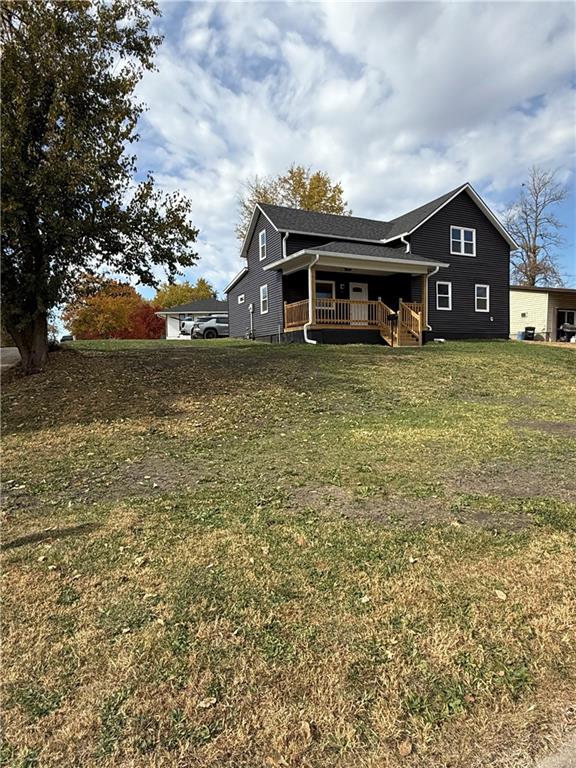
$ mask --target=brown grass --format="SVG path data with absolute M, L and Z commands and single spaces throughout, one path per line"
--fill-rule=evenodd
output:
M 4 389 L 3 656 L 4 764 L 18 766 L 207 767 L 299 766 L 309 768 L 477 767 L 528 768 L 537 756 L 555 748 L 575 724 L 576 617 L 574 463 L 570 430 L 524 428 L 522 393 L 531 392 L 530 421 L 571 425 L 567 353 L 562 349 L 500 344 L 452 344 L 397 356 L 378 349 L 293 348 L 201 343 L 175 347 L 129 345 L 59 356 L 45 375 L 24 380 L 13 376 Z

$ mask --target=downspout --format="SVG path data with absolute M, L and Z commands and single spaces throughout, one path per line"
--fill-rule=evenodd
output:
M 313 322 L 313 308 L 312 304 L 313 286 L 313 268 L 317 263 L 320 257 L 320 254 L 316 254 L 315 259 L 308 265 L 308 282 L 309 304 L 309 317 L 308 322 L 304 325 L 303 329 L 304 341 L 309 344 L 317 344 L 317 341 L 309 338 L 307 334 L 308 329 Z
M 437 267 L 433 269 L 430 273 L 427 274 L 426 285 L 426 289 L 428 293 L 428 285 L 429 277 L 434 275 L 439 271 L 440 267 L 438 265 Z M 428 324 L 428 319 L 429 301 L 427 301 L 426 306 L 427 310 L 426 325 L 426 330 L 429 331 L 433 330 L 429 323 Z
M 284 260 L 287 256 L 286 249 L 286 242 L 288 238 L 290 232 L 286 232 L 282 240 L 282 257 Z
M 405 244 L 406 248 L 406 253 L 410 253 L 410 242 L 406 240 L 404 235 L 400 237 L 401 242 Z

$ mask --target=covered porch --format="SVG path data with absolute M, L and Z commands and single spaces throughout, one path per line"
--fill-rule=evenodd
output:
M 313 253 L 304 251 L 270 266 L 283 269 L 284 329 L 285 334 L 302 333 L 306 341 L 318 338 L 343 343 L 356 340 L 379 341 L 394 347 L 421 346 L 427 321 L 428 276 L 437 266 L 427 260 L 419 260 L 403 250 L 359 244 L 334 244 L 365 252 L 358 254 L 330 252 L 320 248 Z

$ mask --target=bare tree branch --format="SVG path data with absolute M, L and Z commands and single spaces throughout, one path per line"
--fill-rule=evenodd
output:
M 524 183 L 520 197 L 510 208 L 505 218 L 506 227 L 519 245 L 519 251 L 511 256 L 512 279 L 519 284 L 531 286 L 542 285 L 563 285 L 558 262 L 558 256 L 555 251 L 564 243 L 560 230 L 563 226 L 551 208 L 566 199 L 567 189 L 556 181 L 555 173 L 534 166 L 529 170 L 528 180 Z

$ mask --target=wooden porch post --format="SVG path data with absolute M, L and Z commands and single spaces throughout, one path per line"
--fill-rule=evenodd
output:
M 421 329 L 421 333 L 420 344 L 422 344 L 422 339 L 425 328 L 426 329 L 428 322 L 428 274 L 427 272 L 421 275 L 421 300 L 422 306 Z

